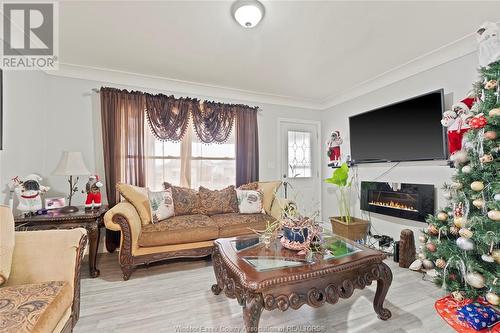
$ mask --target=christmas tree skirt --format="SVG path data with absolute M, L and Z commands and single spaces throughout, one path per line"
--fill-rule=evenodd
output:
M 460 321 L 458 318 L 457 310 L 461 307 L 471 302 L 471 300 L 460 302 L 455 301 L 451 296 L 447 296 L 436 301 L 435 306 L 438 313 L 456 332 L 461 333 L 500 333 L 500 323 L 498 323 L 492 327 L 483 329 L 478 331 L 471 327 L 468 323 L 464 321 Z M 486 306 L 489 303 L 478 301 Z

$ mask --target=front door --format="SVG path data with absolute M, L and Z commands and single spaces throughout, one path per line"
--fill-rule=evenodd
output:
M 319 125 L 315 123 L 305 123 L 284 120 L 280 122 L 281 178 L 288 185 L 283 187 L 281 195 L 285 195 L 286 188 L 286 198 L 296 201 L 302 214 L 306 214 L 310 216 L 321 209 L 321 191 L 320 172 L 318 162 L 318 151 Z

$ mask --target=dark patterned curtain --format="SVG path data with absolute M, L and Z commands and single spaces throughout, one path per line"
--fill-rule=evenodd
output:
M 193 126 L 198 137 L 203 143 L 211 143 L 215 142 L 220 143 L 225 142 L 228 138 L 232 130 L 236 114 L 241 105 L 223 104 L 224 103 L 209 102 L 205 101 L 192 109 Z
M 236 186 L 238 186 L 259 180 L 259 153 L 258 130 L 258 123 L 257 119 L 258 113 L 258 108 L 245 106 L 240 106 L 236 113 Z
M 152 132 L 157 139 L 164 141 L 181 141 L 186 131 L 189 121 L 189 116 L 192 108 L 199 108 L 199 102 L 197 99 L 185 98 L 177 98 L 160 94 L 155 95 L 145 94 L 146 104 L 146 112 L 149 126 Z

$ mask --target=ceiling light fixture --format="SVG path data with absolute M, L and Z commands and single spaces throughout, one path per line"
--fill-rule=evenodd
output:
M 233 4 L 232 8 L 232 12 L 233 16 L 238 23 L 242 26 L 246 28 L 252 28 L 256 26 L 260 22 L 264 15 L 264 6 L 259 1 L 255 0 L 239 0 Z

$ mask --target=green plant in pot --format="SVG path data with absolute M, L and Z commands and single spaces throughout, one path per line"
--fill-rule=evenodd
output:
M 339 191 L 336 193 L 340 216 L 338 217 L 330 217 L 333 232 L 340 236 L 354 240 L 364 239 L 368 230 L 369 222 L 361 219 L 357 218 L 351 216 L 351 188 L 352 180 L 349 179 L 349 168 L 347 163 L 343 163 L 340 167 L 334 170 L 332 177 L 325 179 L 325 182 L 337 186 Z

